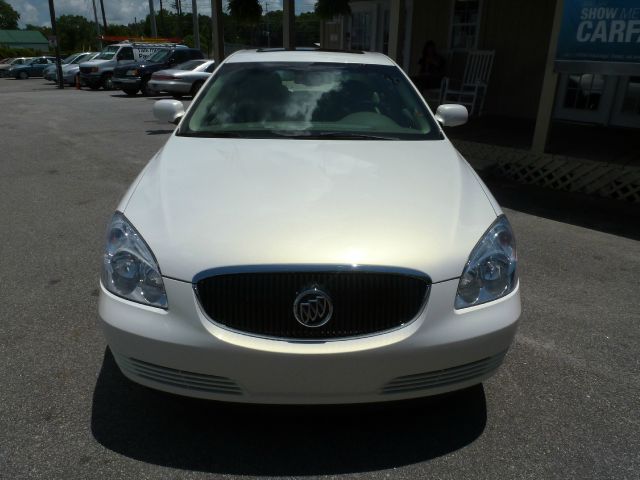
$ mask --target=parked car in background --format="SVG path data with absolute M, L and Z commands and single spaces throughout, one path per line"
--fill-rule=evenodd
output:
M 174 47 L 159 50 L 146 60 L 137 62 L 133 64 L 115 68 L 113 78 L 113 86 L 122 90 L 129 95 L 135 95 L 140 90 L 145 96 L 152 95 L 156 92 L 150 87 L 149 82 L 153 73 L 165 69 L 170 68 L 183 63 L 189 60 L 198 59 L 204 59 L 204 55 L 200 50 L 179 45 Z
M 71 55 L 61 60 L 62 66 L 73 64 L 78 64 L 84 61 L 89 61 L 89 56 L 94 52 L 79 52 Z M 52 81 L 57 81 L 57 67 L 54 61 L 54 64 L 46 67 L 43 73 L 44 79 Z
M 72 86 L 76 85 L 76 82 L 80 82 L 80 63 L 70 63 L 72 64 L 63 65 L 62 67 L 63 83 Z M 101 53 L 99 52 L 89 52 L 85 58 L 81 62 L 93 60 L 95 58 Z M 57 83 L 57 71 L 54 71 L 54 76 L 53 81 Z
M 9 70 L 14 66 L 22 65 L 26 63 L 32 59 L 32 57 L 16 57 L 18 58 L 6 59 L 5 63 L 0 64 L 0 77 L 9 77 Z
M 42 77 L 45 68 L 50 65 L 55 63 L 55 57 L 44 56 L 40 57 L 36 57 L 32 59 L 27 63 L 11 67 L 9 71 L 9 76 L 15 77 L 17 79 L 26 79 L 32 77 Z
M 216 65 L 213 60 L 190 60 L 171 69 L 161 70 L 152 74 L 151 78 L 149 81 L 149 87 L 155 91 L 168 93 L 179 99 L 182 95 L 189 95 L 194 96 L 209 77 L 215 69 Z
M 104 48 L 93 60 L 86 62 L 80 63 L 80 75 L 82 83 L 92 89 L 98 89 L 102 87 L 107 90 L 111 90 L 113 86 L 112 80 L 114 69 L 119 66 L 133 64 L 149 57 L 159 50 L 165 50 L 170 48 L 174 48 L 177 44 L 159 44 L 132 42 L 126 42 L 110 45 Z

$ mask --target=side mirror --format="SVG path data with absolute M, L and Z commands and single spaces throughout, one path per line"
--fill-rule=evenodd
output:
M 468 119 L 468 112 L 465 106 L 457 104 L 443 104 L 437 108 L 435 116 L 436 120 L 444 127 L 453 127 L 462 125 L 466 123 Z
M 178 124 L 180 120 L 184 115 L 185 111 L 183 103 L 177 100 L 160 100 L 155 102 L 153 109 L 153 113 L 156 119 L 165 122 L 176 124 Z

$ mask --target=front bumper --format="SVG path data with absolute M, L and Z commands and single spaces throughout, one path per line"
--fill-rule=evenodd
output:
M 141 85 L 142 81 L 140 77 L 117 77 L 113 76 L 112 80 L 114 88 L 119 89 L 139 89 Z
M 102 73 L 84 73 L 80 72 L 80 78 L 83 85 L 90 85 L 88 86 L 94 85 L 92 86 L 102 85 L 103 81 Z
M 515 334 L 520 313 L 519 287 L 509 295 L 494 302 L 456 312 L 453 303 L 458 283 L 457 279 L 433 284 L 427 306 L 417 319 L 401 329 L 364 338 L 308 343 L 259 338 L 230 331 L 211 322 L 201 310 L 190 283 L 164 278 L 170 309 L 166 311 L 136 304 L 112 295 L 101 286 L 99 312 L 106 339 L 122 372 L 136 382 L 157 389 L 188 396 L 236 402 L 293 404 L 318 404 L 374 402 L 412 398 L 442 393 L 467 387 L 482 382 L 497 369 Z

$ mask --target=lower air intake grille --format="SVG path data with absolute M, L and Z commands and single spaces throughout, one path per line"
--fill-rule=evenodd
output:
M 470 380 L 487 374 L 497 369 L 503 361 L 506 351 L 500 354 L 460 366 L 441 370 L 417 374 L 398 377 L 394 379 L 385 385 L 382 390 L 382 394 L 405 393 L 441 387 Z
M 159 383 L 174 387 L 197 391 L 220 394 L 239 395 L 243 393 L 239 386 L 235 382 L 229 378 L 183 371 L 160 366 L 149 363 L 143 361 L 114 354 L 117 363 L 121 369 L 135 377 L 139 377 Z
M 403 326 L 415 319 L 426 301 L 431 282 L 426 275 L 393 272 L 359 271 L 302 271 L 235 273 L 210 276 L 197 282 L 197 292 L 202 308 L 213 321 L 234 330 L 267 337 L 294 339 L 328 339 L 360 336 L 389 330 Z M 294 315 L 294 303 L 301 292 L 315 288 L 320 289 L 330 300 L 333 310 L 329 320 L 324 325 L 312 328 L 299 322 Z

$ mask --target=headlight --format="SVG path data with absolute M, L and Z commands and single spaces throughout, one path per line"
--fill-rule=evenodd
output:
M 102 281 L 106 289 L 118 296 L 140 303 L 166 309 L 168 305 L 167 298 L 161 274 L 157 263 L 151 251 L 143 239 L 122 213 L 116 211 L 108 227 L 105 249 L 103 258 Z
M 515 240 L 510 224 L 505 216 L 500 216 L 492 225 L 475 246 L 471 253 L 460 278 L 455 303 L 455 308 L 460 309 L 481 304 L 492 301 L 506 295 L 512 291 L 517 284 L 517 258 Z

